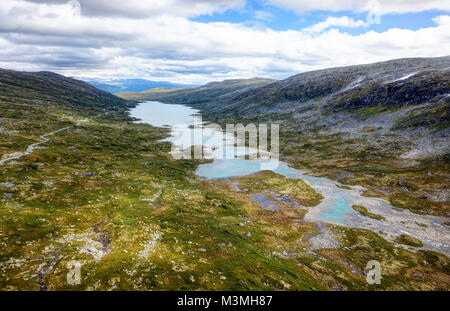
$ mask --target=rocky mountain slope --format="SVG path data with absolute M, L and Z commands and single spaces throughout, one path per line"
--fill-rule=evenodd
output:
M 303 73 L 294 76 L 284 80 L 275 82 L 264 87 L 260 87 L 238 95 L 230 94 L 214 100 L 215 104 L 211 102 L 208 108 L 220 111 L 232 111 L 239 114 L 244 113 L 248 116 L 255 113 L 267 113 L 285 111 L 287 107 L 292 111 L 301 110 L 307 104 L 315 104 L 316 108 L 320 107 L 326 108 L 325 112 L 356 112 L 357 109 L 377 107 L 382 111 L 426 103 L 430 101 L 437 102 L 443 101 L 449 93 L 450 83 L 450 57 L 417 59 L 403 59 L 366 65 L 342 67 Z M 217 100 L 221 103 L 231 103 L 231 105 L 218 105 Z
M 57 103 L 57 107 L 87 108 L 116 110 L 121 108 L 125 108 L 131 106 L 126 101 L 111 94 L 100 90 L 84 82 L 57 74 L 50 72 L 20 72 L 9 70 L 0 69 L 0 99 L 9 100 L 23 100 L 27 102 L 32 101 L 36 103 L 48 104 Z
M 402 59 L 366 65 L 334 68 L 302 73 L 280 81 L 255 79 L 245 80 L 234 80 L 211 83 L 198 88 L 176 89 L 160 89 L 139 93 L 118 93 L 121 98 L 143 100 L 157 100 L 169 103 L 181 103 L 197 107 L 207 114 L 211 112 L 221 118 L 264 119 L 277 119 L 281 122 L 291 118 L 301 128 L 319 125 L 340 126 L 342 119 L 348 119 L 344 115 L 351 114 L 354 119 L 371 123 L 371 119 L 385 112 L 403 111 L 385 121 L 389 129 L 394 130 L 421 127 L 438 130 L 447 127 L 449 123 L 450 73 L 450 56 L 437 58 Z

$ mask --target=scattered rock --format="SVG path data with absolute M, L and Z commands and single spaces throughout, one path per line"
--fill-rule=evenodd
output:
M 311 237 L 308 242 L 310 245 L 312 250 L 317 249 L 339 248 L 341 245 L 339 241 L 336 238 L 332 231 L 326 227 L 323 223 L 319 221 L 315 225 L 315 227 L 320 233 Z
M 153 253 L 155 248 L 162 237 L 162 232 L 157 231 L 152 233 L 151 232 L 150 239 L 144 244 L 144 248 L 143 250 L 139 252 L 138 256 L 142 258 L 147 259 L 151 253 Z
M 422 279 L 424 278 L 423 273 L 419 270 L 415 270 L 411 272 L 410 275 L 413 278 L 418 279 Z

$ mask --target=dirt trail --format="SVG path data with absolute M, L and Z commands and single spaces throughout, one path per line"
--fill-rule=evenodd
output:
M 19 153 L 16 154 L 7 158 L 3 159 L 0 160 L 0 165 L 2 165 L 9 161 L 18 159 L 24 156 L 31 154 L 37 146 L 38 146 L 49 141 L 48 137 L 60 132 L 67 130 L 76 126 L 78 126 L 82 123 L 90 121 L 88 120 L 90 119 L 85 119 L 79 121 L 74 125 L 62 128 L 43 135 L 39 136 L 40 141 L 36 143 L 34 143 L 28 146 L 25 152 Z M 109 112 L 104 112 L 92 117 L 92 119 L 97 118 L 103 115 L 104 116 L 105 116 L 111 113 Z
M 105 229 L 102 230 L 98 228 L 103 225 L 111 218 L 111 214 L 109 213 L 108 213 L 107 217 L 108 218 L 101 221 L 93 226 L 93 230 L 98 236 L 98 241 L 102 243 L 103 247 L 103 252 L 106 254 L 110 252 L 111 250 L 108 245 L 111 243 L 111 235 L 109 231 Z
M 40 141 L 36 143 L 34 143 L 28 146 L 25 152 L 19 153 L 13 156 L 0 160 L 0 165 L 2 165 L 9 161 L 18 159 L 24 156 L 31 154 L 37 146 L 38 146 L 49 141 L 48 136 L 51 136 L 57 133 L 74 127 L 75 126 L 67 126 L 69 127 L 62 128 L 46 134 L 42 135 L 39 137 Z
M 38 276 L 38 280 L 37 282 L 39 287 L 39 291 L 46 291 L 46 287 L 44 283 L 44 279 L 45 275 L 49 273 L 57 263 L 57 258 L 61 248 L 57 248 L 50 256 L 51 257 L 51 261 L 49 265 L 45 268 L 44 269 L 45 264 L 43 264 L 39 270 Z

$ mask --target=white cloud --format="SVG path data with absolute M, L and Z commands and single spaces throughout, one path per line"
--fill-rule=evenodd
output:
M 421 12 L 427 10 L 437 9 L 439 10 L 450 11 L 450 1 L 442 0 L 338 0 L 340 1 L 332 0 L 269 0 L 270 3 L 283 8 L 293 10 L 299 13 L 316 10 L 333 11 L 344 11 L 348 10 L 355 11 L 368 11 L 376 7 L 379 14 L 396 13 Z
M 82 9 L 82 14 L 88 16 L 117 16 L 137 18 L 147 18 L 164 14 L 188 17 L 221 12 L 233 8 L 242 8 L 245 4 L 245 0 L 73 0 L 79 3 Z M 23 0 L 40 4 L 64 4 L 69 0 Z
M 312 32 L 321 32 L 331 27 L 345 27 L 352 28 L 365 27 L 369 26 L 369 24 L 361 20 L 356 21 L 353 19 L 346 16 L 342 16 L 344 17 L 329 17 L 324 21 L 316 24 L 312 26 L 305 29 L 305 31 Z
M 380 33 L 372 31 L 355 36 L 332 29 L 322 33 L 315 33 L 304 31 L 278 31 L 241 24 L 223 23 L 205 23 L 195 22 L 183 17 L 160 15 L 149 18 L 139 18 L 84 15 L 81 4 L 81 16 L 67 4 L 42 4 L 11 0 L 0 0 L 0 67 L 22 70 L 49 70 L 72 76 L 95 78 L 144 78 L 156 80 L 169 80 L 173 82 L 198 84 L 221 79 L 261 76 L 281 78 L 303 71 L 338 66 L 372 62 L 403 57 L 443 56 L 450 51 L 450 17 L 446 15 L 435 18 L 435 26 L 417 30 L 393 29 Z
M 443 15 L 433 18 L 433 22 L 437 24 L 437 25 L 441 25 L 450 24 L 450 16 L 446 15 Z
M 257 10 L 255 13 L 254 18 L 268 21 L 272 21 L 274 18 L 273 14 L 269 12 L 260 10 Z

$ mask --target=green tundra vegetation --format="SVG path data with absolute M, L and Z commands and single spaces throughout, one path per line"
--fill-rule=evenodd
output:
M 375 219 L 380 220 L 384 220 L 384 217 L 379 215 L 374 214 L 369 212 L 366 207 L 359 205 L 353 205 L 352 208 L 360 213 L 365 216 Z
M 261 172 L 251 176 L 218 180 L 203 180 L 194 174 L 199 160 L 174 160 L 169 154 L 170 144 L 161 140 L 168 135 L 167 129 L 134 123 L 127 113 L 133 103 L 118 99 L 74 80 L 47 74 L 37 75 L 42 87 L 33 82 L 36 77 L 27 74 L 2 71 L 0 77 L 0 158 L 5 159 L 26 149 L 29 144 L 39 142 L 42 135 L 64 127 L 73 126 L 50 137 L 30 154 L 0 165 L 0 290 L 450 290 L 450 265 L 447 256 L 418 248 L 409 250 L 387 241 L 374 232 L 324 224 L 325 229 L 303 220 L 306 211 L 319 203 L 322 198 L 304 182 L 291 180 L 271 172 Z M 366 263 L 372 259 L 383 263 L 382 284 L 369 285 L 366 281 Z M 257 193 L 264 193 L 278 204 L 278 211 L 264 210 L 251 197 Z M 73 259 L 81 264 L 81 284 L 71 284 L 66 280 Z M 333 248 L 317 248 L 312 241 L 320 238 L 324 230 L 336 240 Z M 319 138 L 309 140 L 310 150 L 331 148 L 330 141 Z M 356 161 L 352 166 L 355 177 L 347 182 L 374 183 L 359 171 Z M 420 169 L 412 171 L 392 168 L 394 176 L 416 174 Z M 374 159 L 371 174 L 385 176 L 379 169 Z M 332 175 L 339 162 L 335 160 L 327 163 Z M 407 204 L 409 197 L 398 197 L 398 205 Z M 405 186 L 420 187 L 406 180 Z M 67 85 L 62 97 L 57 91 Z M 360 152 L 362 162 L 365 150 L 348 152 Z M 292 199 L 282 201 L 278 195 Z M 393 184 L 401 181 L 393 177 Z
M 400 235 L 396 240 L 398 243 L 412 246 L 417 247 L 422 247 L 423 245 L 421 241 L 410 236 L 406 235 Z

